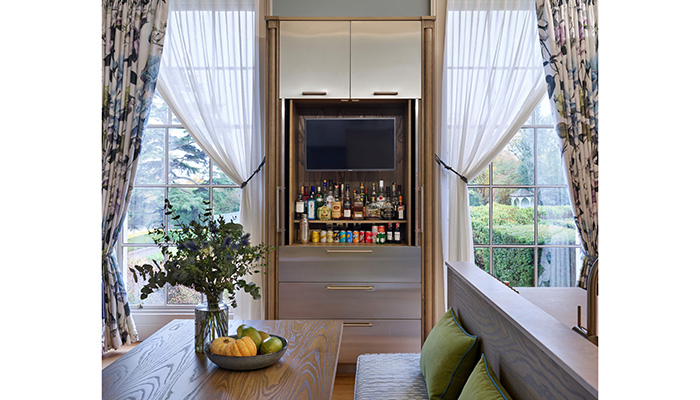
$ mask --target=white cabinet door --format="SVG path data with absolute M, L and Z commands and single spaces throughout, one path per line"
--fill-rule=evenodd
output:
M 351 98 L 421 98 L 421 21 L 351 21 Z
M 350 21 L 280 21 L 280 49 L 279 60 L 280 98 L 348 98 L 350 91 Z

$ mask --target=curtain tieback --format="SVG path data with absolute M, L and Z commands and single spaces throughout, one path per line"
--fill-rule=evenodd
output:
M 252 178 L 261 170 L 264 165 L 266 161 L 266 156 L 264 156 L 262 161 L 258 167 L 248 179 L 243 182 L 240 186 L 241 189 L 245 187 Z
M 435 154 L 435 161 L 446 169 L 453 172 L 454 173 L 466 184 L 468 184 L 468 182 L 467 178 L 462 175 L 452 168 L 443 162 L 437 154 Z

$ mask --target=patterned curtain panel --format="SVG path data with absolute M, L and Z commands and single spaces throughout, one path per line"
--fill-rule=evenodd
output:
M 102 149 L 103 153 L 102 206 L 102 224 L 103 352 L 139 339 L 128 306 L 126 292 L 114 249 L 125 217 L 135 175 L 142 136 L 155 88 L 166 24 L 168 5 L 165 0 L 103 0 L 103 70 Z
M 537 11 L 540 39 L 549 97 L 555 111 L 556 129 L 562 141 L 562 155 L 567 167 L 572 204 L 585 255 L 584 265 L 579 278 L 579 286 L 586 288 L 590 267 L 598 256 L 598 62 L 597 5 L 595 0 L 537 0 Z

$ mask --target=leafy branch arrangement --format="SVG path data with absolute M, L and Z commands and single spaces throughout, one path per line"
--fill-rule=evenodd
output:
M 272 248 L 261 243 L 252 247 L 249 241 L 251 234 L 243 232 L 242 225 L 226 221 L 222 215 L 215 219 L 208 201 L 203 203 L 208 207 L 204 213 L 199 213 L 196 219 L 186 224 L 180 221 L 180 216 L 173 213 L 173 206 L 166 198 L 164 210 L 166 216 L 172 215 L 171 220 L 174 226 L 168 233 L 164 224 L 149 233 L 154 242 L 159 246 L 165 261 L 152 260 L 152 264 L 136 265 L 130 269 L 137 283 L 139 275 L 146 283 L 141 290 L 141 299 L 146 299 L 148 295 L 169 284 L 186 286 L 204 294 L 210 308 L 215 309 L 222 294 L 226 291 L 231 308 L 236 308 L 235 291 L 242 289 L 256 300 L 261 298 L 260 289 L 254 282 L 246 282 L 245 276 L 260 272 L 260 268 L 267 268 L 267 257 Z

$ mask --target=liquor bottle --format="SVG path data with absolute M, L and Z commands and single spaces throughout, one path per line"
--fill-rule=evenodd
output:
M 398 223 L 395 224 L 394 235 L 394 243 L 396 244 L 400 244 L 401 242 L 401 231 L 400 224 Z
M 311 190 L 309 194 L 309 197 L 307 201 L 307 216 L 309 220 L 314 220 L 317 218 L 316 215 L 316 208 L 315 191 L 315 187 L 311 185 Z
M 386 234 L 384 225 L 379 225 L 378 228 L 376 243 L 381 244 L 385 244 L 386 242 Z
M 386 235 L 386 243 L 391 244 L 395 243 L 394 242 L 394 232 L 393 223 L 389 223 L 387 228 Z
M 368 209 L 367 207 L 369 203 L 369 199 L 368 188 L 364 188 L 363 199 L 363 216 L 364 220 L 369 218 L 368 213 Z
M 324 205 L 325 205 L 324 193 L 326 193 L 321 190 L 321 187 L 319 187 L 319 190 L 317 190 L 315 202 L 315 205 L 317 216 L 318 219 L 318 210 Z M 325 185 L 325 180 L 324 182 L 324 187 Z
M 335 184 L 334 188 L 333 199 L 331 205 L 331 218 L 335 220 L 341 219 L 342 215 L 342 203 L 339 192 L 339 185 Z
M 326 205 L 329 209 L 332 208 L 332 203 L 334 199 L 333 194 L 333 188 L 331 187 L 329 187 L 327 191 L 325 193 L 326 198 L 325 199 Z
M 374 196 L 370 197 L 370 201 L 367 206 L 367 219 L 377 219 L 375 220 L 381 219 L 381 207 Z
M 308 243 L 309 241 L 309 224 L 308 219 L 306 214 L 302 214 L 302 218 L 300 226 L 300 239 L 301 243 Z
M 356 190 L 354 190 L 353 193 L 353 219 L 356 220 L 362 220 L 364 217 L 364 207 L 361 195 L 358 195 Z
M 381 219 L 385 220 L 389 220 L 393 219 L 394 215 L 394 208 L 392 202 L 391 204 L 389 193 L 390 190 L 387 186 L 386 191 L 386 196 L 384 197 L 384 201 L 381 206 Z
M 353 216 L 352 209 L 352 204 L 350 196 L 349 187 L 350 186 L 346 186 L 345 189 L 345 194 L 343 200 L 343 210 L 342 208 L 343 215 L 343 219 L 347 220 L 351 220 Z
M 397 206 L 397 217 L 395 217 L 399 220 L 403 220 L 405 217 L 405 206 L 403 203 L 403 198 L 400 194 L 399 196 L 399 202 Z
M 304 202 L 302 198 L 303 196 L 303 186 L 301 186 L 300 189 L 297 200 L 295 204 L 295 219 L 300 220 L 302 215 L 304 212 Z
M 396 219 L 397 214 L 398 198 L 396 183 L 392 183 L 391 190 L 391 197 L 390 199 L 392 204 L 394 208 L 394 215 L 392 219 Z

